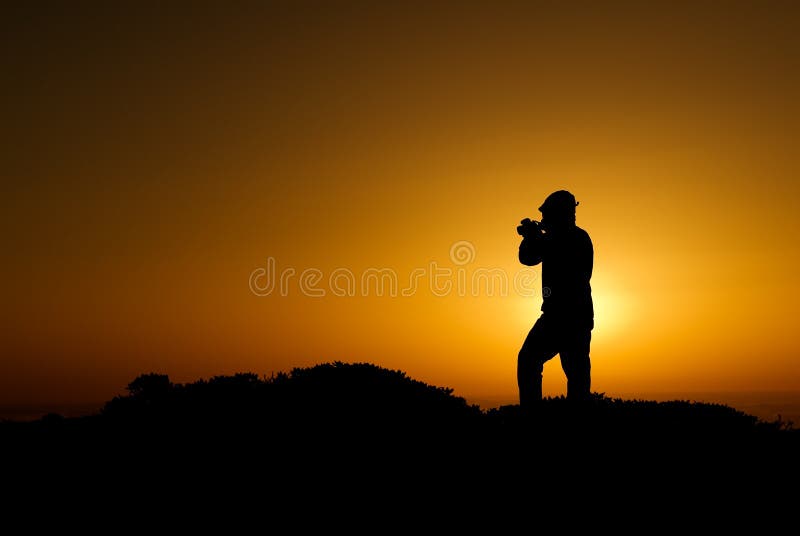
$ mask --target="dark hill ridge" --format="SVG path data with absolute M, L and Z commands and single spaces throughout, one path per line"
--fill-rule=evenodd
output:
M 369 435 L 387 435 L 397 438 L 421 437 L 430 442 L 468 438 L 478 442 L 528 439 L 537 444 L 540 437 L 556 443 L 578 436 L 589 442 L 604 441 L 620 442 L 629 439 L 719 438 L 733 435 L 744 438 L 780 435 L 797 437 L 798 433 L 779 422 L 768 423 L 724 405 L 680 401 L 664 402 L 611 399 L 597 393 L 591 401 L 577 406 L 562 397 L 545 399 L 535 415 L 522 415 L 518 406 L 506 406 L 484 412 L 451 393 L 452 389 L 432 386 L 410 378 L 403 372 L 364 363 L 347 364 L 335 361 L 262 378 L 250 372 L 181 384 L 172 383 L 166 375 L 144 374 L 128 385 L 129 394 L 109 401 L 97 416 L 69 419 L 51 415 L 33 423 L 7 423 L 2 427 L 4 435 L 29 432 L 76 436 L 107 430 L 176 439 L 200 435 L 218 437 L 221 430 L 230 439 L 241 435 L 275 442 L 290 437 L 313 436 L 315 441 L 354 441 Z
M 541 428 L 566 430 L 577 426 L 612 429 L 616 432 L 644 432 L 740 433 L 763 432 L 780 429 L 782 424 L 760 422 L 754 417 L 723 405 L 682 401 L 660 402 L 612 399 L 596 394 L 591 402 L 577 407 L 562 397 L 545 399 L 539 412 L 531 416 L 522 416 L 518 406 L 506 406 L 484 412 L 452 394 L 452 389 L 432 386 L 410 378 L 405 373 L 365 363 L 348 364 L 336 362 L 298 369 L 264 378 L 248 372 L 185 384 L 172 384 L 166 375 L 148 374 L 140 376 L 128 385 L 129 395 L 115 398 L 106 404 L 101 413 L 103 420 L 183 424 L 196 422 L 223 424 L 260 421 L 306 423 L 318 425 L 356 425 L 369 427 L 450 425 L 461 424 L 508 427 L 526 426 L 532 423 Z
M 299 515 L 287 517 L 292 523 L 318 517 L 332 505 L 337 514 L 319 517 L 328 525 L 332 519 L 422 516 L 443 515 L 449 528 L 454 520 L 470 523 L 488 511 L 494 521 L 508 515 L 517 496 L 523 511 L 538 517 L 550 515 L 566 502 L 614 502 L 609 514 L 618 524 L 619 512 L 639 503 L 665 511 L 653 520 L 684 511 L 716 516 L 717 509 L 708 507 L 714 497 L 765 502 L 771 510 L 793 499 L 781 491 L 798 476 L 798 434 L 724 406 L 683 402 L 617 401 L 598 395 L 587 404 L 576 407 L 563 398 L 546 399 L 535 415 L 522 415 L 516 405 L 484 412 L 452 394 L 452 390 L 419 382 L 400 372 L 371 365 L 335 362 L 266 377 L 245 373 L 176 385 L 158 373 L 139 376 L 129 386 L 129 394 L 109 401 L 97 416 L 65 419 L 55 415 L 30 423 L 0 423 L 0 443 L 6 462 L 6 486 L 25 499 L 55 489 L 57 498 L 78 497 L 86 511 L 108 499 L 125 508 L 124 519 L 161 504 L 168 510 L 178 503 L 203 520 L 227 501 L 250 507 L 247 519 L 262 521 L 257 511 L 283 515 L 300 507 Z M 84 488 L 94 499 L 87 502 Z M 31 489 L 29 496 L 17 490 Z
M 596 395 L 590 402 L 576 406 L 563 398 L 546 399 L 537 413 L 523 416 L 518 406 L 506 406 L 485 412 L 452 394 L 451 389 L 428 385 L 399 372 L 364 363 L 350 364 L 335 362 L 264 377 L 246 373 L 175 385 L 166 375 L 144 374 L 129 384 L 129 394 L 109 401 L 98 415 L 67 419 L 53 415 L 31 423 L 0 423 L 0 444 L 27 481 L 32 467 L 41 475 L 65 474 L 63 482 L 84 481 L 88 475 L 107 486 L 130 481 L 135 488 L 161 489 L 165 475 L 183 475 L 167 481 L 188 493 L 194 486 L 206 493 L 245 488 L 260 480 L 264 489 L 301 496 L 324 489 L 324 498 L 339 496 L 344 482 L 357 487 L 361 497 L 373 498 L 413 490 L 437 502 L 443 488 L 469 496 L 479 481 L 485 490 L 510 490 L 521 482 L 536 486 L 574 486 L 576 482 L 613 482 L 627 490 L 662 488 L 664 481 L 680 487 L 691 481 L 747 493 L 768 486 L 798 473 L 799 434 L 778 423 L 765 423 L 727 406 L 699 403 L 622 400 Z
M 483 430 L 514 429 L 571 432 L 587 429 L 618 433 L 767 434 L 789 431 L 786 423 L 760 421 L 755 417 L 723 405 L 682 401 L 663 402 L 611 399 L 597 393 L 590 402 L 577 406 L 562 397 L 544 399 L 540 410 L 533 415 L 522 415 L 518 406 L 505 406 L 484 412 L 453 394 L 450 388 L 432 386 L 410 378 L 403 372 L 365 363 L 333 362 L 264 377 L 251 373 L 242 373 L 183 384 L 173 384 L 165 374 L 143 374 L 128 385 L 129 395 L 116 397 L 105 404 L 99 415 L 68 420 L 53 414 L 33 423 L 5 423 L 5 427 L 57 429 L 70 425 L 84 428 L 131 425 L 139 427 L 245 426 L 352 426 L 361 429 L 403 427 L 407 430 L 417 427 L 474 428 Z

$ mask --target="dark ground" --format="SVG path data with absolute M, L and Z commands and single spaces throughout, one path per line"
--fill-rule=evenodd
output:
M 410 379 L 403 373 L 370 365 L 333 363 L 299 370 L 265 379 L 249 373 L 180 385 L 172 384 L 166 376 L 142 375 L 129 385 L 129 395 L 110 400 L 99 415 L 71 419 L 53 415 L 31 423 L 0 423 L 8 487 L 33 493 L 68 494 L 74 483 L 100 493 L 181 502 L 244 495 L 243 502 L 256 498 L 288 506 L 309 503 L 399 501 L 418 511 L 446 501 L 461 501 L 474 514 L 489 501 L 497 507 L 529 496 L 528 509 L 538 500 L 563 506 L 562 500 L 599 502 L 618 499 L 627 507 L 640 501 L 653 507 L 682 504 L 682 513 L 720 499 L 728 508 L 743 501 L 755 501 L 780 513 L 781 505 L 794 503 L 800 448 L 800 433 L 776 422 L 770 424 L 725 406 L 699 403 L 616 400 L 597 395 L 590 402 L 576 405 L 563 398 L 546 399 L 538 412 L 524 416 L 516 405 L 483 412 L 444 389 Z

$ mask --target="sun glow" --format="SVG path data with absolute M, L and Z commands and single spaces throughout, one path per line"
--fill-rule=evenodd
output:
M 595 326 L 593 333 L 595 340 L 612 340 L 622 335 L 631 324 L 632 320 L 632 304 L 630 298 L 616 290 L 595 287 L 593 291 L 593 298 L 595 314 Z

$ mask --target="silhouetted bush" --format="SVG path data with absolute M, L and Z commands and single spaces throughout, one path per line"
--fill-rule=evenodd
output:
M 127 385 L 127 389 L 131 396 L 153 399 L 165 396 L 173 386 L 170 381 L 168 376 L 154 373 L 141 375 Z
M 452 396 L 452 389 L 431 386 L 409 378 L 403 372 L 386 369 L 365 363 L 349 364 L 336 362 L 307 368 L 294 368 L 291 372 L 260 378 L 252 373 L 242 373 L 231 376 L 219 376 L 187 384 L 172 384 L 167 376 L 155 374 L 142 375 L 129 384 L 129 395 L 116 397 L 105 405 L 101 413 L 107 420 L 181 426 L 239 426 L 243 424 L 300 427 L 307 426 L 350 429 L 391 429 L 414 426 L 443 427 L 461 424 L 481 417 L 480 408 L 467 404 L 463 398 Z

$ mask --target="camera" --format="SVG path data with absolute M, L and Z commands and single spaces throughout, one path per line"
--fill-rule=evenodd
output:
M 541 226 L 540 222 L 526 218 L 521 221 L 521 224 L 517 228 L 518 234 L 524 237 L 534 236 L 542 232 Z

